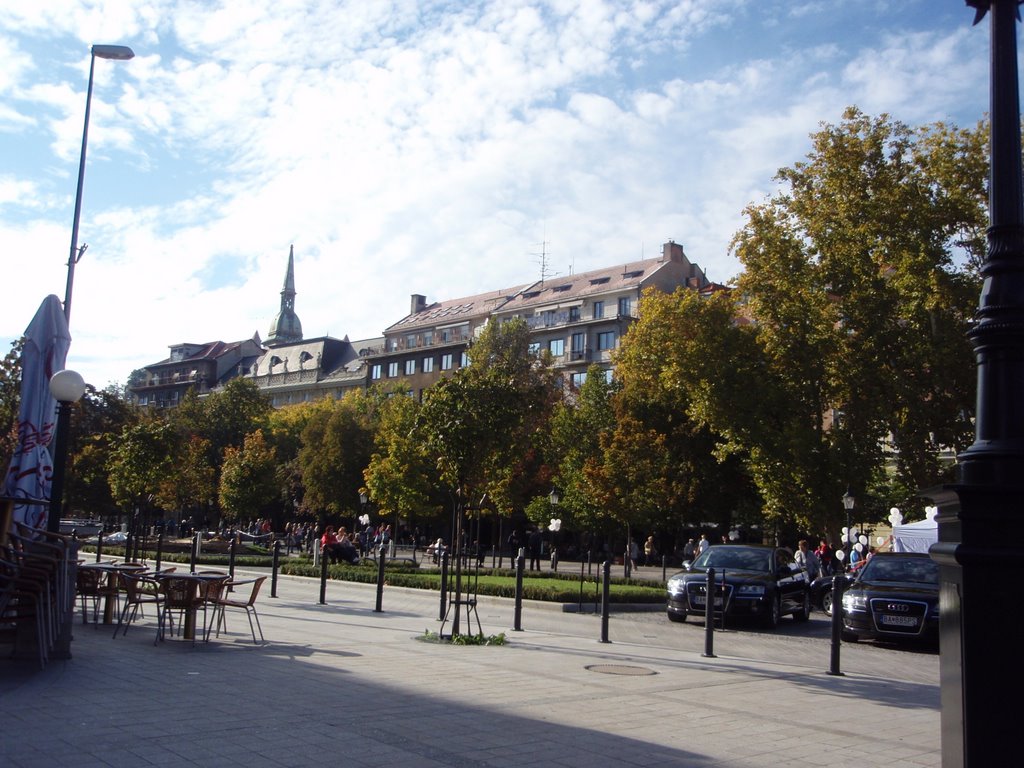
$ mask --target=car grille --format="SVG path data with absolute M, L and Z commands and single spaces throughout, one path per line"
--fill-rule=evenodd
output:
M 916 635 L 921 634 L 925 627 L 928 606 L 925 602 L 896 599 L 875 598 L 870 601 L 871 611 L 876 630 L 881 633 L 905 635 Z
M 707 593 L 706 582 L 692 582 L 687 584 L 687 597 L 691 611 L 706 611 L 706 601 Z M 733 586 L 729 584 L 724 585 L 716 582 L 714 589 L 715 610 L 719 611 L 723 610 L 723 604 L 726 611 L 732 599 Z

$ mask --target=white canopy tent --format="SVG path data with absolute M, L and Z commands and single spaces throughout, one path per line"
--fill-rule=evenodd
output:
M 937 511 L 937 507 L 927 507 L 925 511 L 927 516 L 925 520 L 904 524 L 893 525 L 893 533 L 892 552 L 916 552 L 927 553 L 932 543 L 938 542 L 938 535 L 937 524 L 934 518 Z

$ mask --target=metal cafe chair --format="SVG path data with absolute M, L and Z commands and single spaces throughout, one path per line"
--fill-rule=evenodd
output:
M 230 593 L 225 591 L 215 604 L 214 613 L 214 622 L 216 626 L 216 633 L 219 637 L 222 626 L 226 633 L 226 623 L 225 612 L 227 608 L 236 608 L 245 610 L 249 622 L 254 644 L 257 643 L 255 630 L 259 630 L 260 642 L 265 642 L 255 603 L 262 586 L 268 577 L 262 576 L 254 579 L 232 581 L 226 582 L 225 587 L 235 587 L 247 584 L 253 585 L 248 598 L 244 600 L 237 600 L 225 596 Z

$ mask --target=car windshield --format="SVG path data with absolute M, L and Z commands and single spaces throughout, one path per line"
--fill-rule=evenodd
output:
M 714 546 L 709 548 L 694 561 L 694 567 L 703 568 L 711 567 L 719 569 L 738 569 L 761 572 L 771 572 L 772 552 L 769 550 Z
M 937 563 L 929 558 L 923 557 L 874 557 L 867 564 L 861 578 L 866 581 L 902 582 L 932 584 L 937 585 L 939 573 Z

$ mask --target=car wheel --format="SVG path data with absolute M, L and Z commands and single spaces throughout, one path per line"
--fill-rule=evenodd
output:
M 828 616 L 832 616 L 832 602 L 833 598 L 831 590 L 827 590 L 822 596 L 821 603 L 822 611 Z
M 805 592 L 803 596 L 802 607 L 793 613 L 794 620 L 798 622 L 803 622 L 809 620 L 811 608 L 809 593 Z
M 841 640 L 852 643 L 857 643 L 859 640 L 859 636 L 855 633 L 844 630 L 841 633 Z
M 771 600 L 765 622 L 767 627 L 774 630 L 778 625 L 781 619 L 781 604 L 779 595 L 775 595 Z
M 686 621 L 687 616 L 688 615 L 684 613 L 680 614 L 669 611 L 667 615 L 670 621 L 680 623 Z

